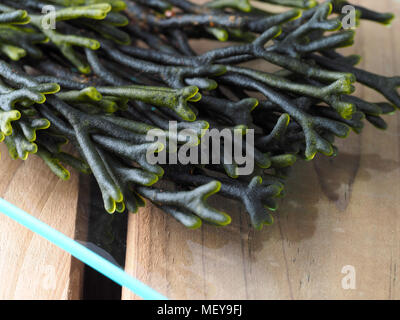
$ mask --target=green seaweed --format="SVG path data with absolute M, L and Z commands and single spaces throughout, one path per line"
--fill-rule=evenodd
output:
M 342 29 L 342 8 L 350 3 L 343 0 L 330 0 L 319 4 L 312 0 L 263 0 L 284 9 L 279 13 L 267 12 L 252 6 L 249 0 L 216 0 L 200 5 L 184 0 L 47 0 L 47 4 L 54 4 L 56 29 L 46 28 L 41 1 L 4 0 L 0 7 L 0 141 L 4 141 L 12 158 L 26 160 L 31 153 L 40 157 L 53 173 L 63 180 L 70 179 L 69 168 L 94 176 L 102 193 L 106 211 L 110 213 L 128 211 L 135 213 L 148 200 L 188 228 L 197 229 L 205 222 L 217 226 L 227 226 L 231 221 L 229 214 L 208 204 L 206 199 L 215 194 L 237 201 L 244 206 L 255 229 L 272 224 L 280 198 L 285 195 L 285 183 L 289 170 L 299 159 L 312 160 L 318 152 L 331 157 L 341 151 L 335 146 L 335 138 L 346 138 L 352 130 L 359 135 L 367 121 L 379 129 L 388 128 L 383 116 L 393 114 L 400 106 L 399 77 L 383 77 L 355 66 L 361 61 L 359 55 L 343 56 L 336 50 L 353 44 L 355 31 Z M 247 176 L 237 176 L 238 163 L 178 164 L 161 165 L 148 163 L 146 155 L 150 152 L 159 153 L 166 149 L 170 156 L 202 143 L 206 129 L 226 129 L 242 136 L 250 129 L 255 129 L 254 172 Z M 199 54 L 194 53 L 189 40 L 200 38 L 234 42 Z M 355 5 L 359 18 L 388 25 L 394 16 L 389 13 L 380 13 Z M 376 104 L 354 96 L 355 83 L 371 87 L 387 100 Z M 274 72 L 261 71 L 240 63 L 259 60 L 280 70 Z M 165 142 L 146 140 L 153 129 Z M 177 132 L 170 132 L 171 120 L 176 124 Z M 193 132 L 191 137 L 179 132 L 189 129 Z M 220 156 L 224 160 L 225 149 L 222 144 Z M 258 99 L 251 93 L 258 92 Z

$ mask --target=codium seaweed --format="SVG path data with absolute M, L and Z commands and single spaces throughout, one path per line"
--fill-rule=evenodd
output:
M 31 154 L 38 155 L 59 178 L 66 180 L 70 177 L 68 166 L 87 174 L 93 174 L 102 192 L 105 209 L 110 213 L 126 211 L 137 212 L 147 199 L 189 228 L 199 228 L 202 221 L 221 226 L 230 224 L 230 215 L 207 205 L 207 198 L 216 193 L 244 204 L 255 229 L 272 223 L 278 199 L 283 196 L 288 170 L 299 159 L 312 160 L 318 152 L 333 157 L 339 152 L 334 139 L 347 137 L 351 130 L 360 134 L 366 120 L 382 130 L 388 127 L 381 116 L 394 113 L 400 105 L 400 77 L 384 77 L 356 67 L 360 56 L 343 56 L 336 50 L 354 43 L 354 30 L 345 30 L 342 24 L 342 8 L 350 3 L 342 0 L 331 0 L 320 3 L 313 0 L 262 0 L 270 4 L 288 8 L 280 13 L 272 13 L 253 7 L 248 0 L 216 0 L 200 5 L 184 0 L 3 0 L 0 7 L 0 141 L 4 141 L 12 158 L 25 160 Z M 255 130 L 255 169 L 251 175 L 237 177 L 238 163 L 208 164 L 150 164 L 145 156 L 150 152 L 160 152 L 167 147 L 169 152 L 180 152 L 188 137 L 168 132 L 172 120 L 179 130 L 190 129 L 195 133 L 194 145 L 201 142 L 204 129 Z M 234 43 L 196 55 L 188 40 L 199 38 L 214 39 Z M 387 100 L 380 103 L 365 101 L 353 95 L 356 82 L 375 89 Z M 358 17 L 388 25 L 394 16 L 389 13 L 379 13 L 355 5 Z M 260 71 L 240 64 L 258 59 L 275 66 L 276 72 Z M 167 143 L 149 142 L 146 137 L 153 130 L 157 130 L 169 141 L 178 141 L 175 150 Z M 45 5 L 53 5 L 56 29 L 48 28 L 42 10 Z M 74 147 L 65 152 L 63 146 L 68 143 Z M 256 92 L 264 98 L 256 99 L 251 92 Z

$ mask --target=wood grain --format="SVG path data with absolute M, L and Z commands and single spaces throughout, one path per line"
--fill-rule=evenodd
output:
M 260 232 L 251 229 L 248 218 L 241 207 L 223 200 L 224 206 L 232 212 L 233 222 L 231 226 L 219 229 L 207 225 L 196 231 L 186 230 L 174 220 L 150 205 L 135 215 L 130 216 L 126 265 L 127 271 L 173 299 L 396 299 L 400 298 L 399 270 L 400 248 L 400 115 L 388 117 L 389 129 L 382 133 L 368 124 L 361 136 L 353 135 L 339 144 L 341 154 L 335 159 L 320 157 L 312 163 L 297 163 L 287 188 L 287 197 L 282 201 L 275 225 Z M 390 76 L 400 73 L 400 43 L 397 39 L 400 28 L 400 21 L 396 20 L 390 29 L 368 22 L 363 22 L 356 38 L 356 46 L 346 51 L 363 55 L 362 68 Z M 382 11 L 393 11 L 400 17 L 400 3 L 393 0 L 365 0 L 353 2 Z M 354 266 L 356 273 L 356 288 L 348 290 L 342 288 L 342 268 L 347 265 Z M 382 96 L 368 89 L 358 88 L 357 95 L 371 101 L 383 101 Z M 122 299 L 137 299 L 130 291 L 124 290 Z
M 0 214 L 0 299 L 79 299 L 81 290 L 82 264 L 73 259 L 70 255 L 7 217 Z M 2 155 L 0 170 L 0 196 L 70 237 L 74 237 L 77 211 L 78 181 L 77 174 L 73 174 L 70 181 L 64 182 L 55 177 L 39 158 L 32 156 L 26 161 L 15 161 L 10 159 L 3 143 L 0 148 Z

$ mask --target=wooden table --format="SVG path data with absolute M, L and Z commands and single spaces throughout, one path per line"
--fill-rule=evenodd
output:
M 390 128 L 386 132 L 378 131 L 368 124 L 361 136 L 352 135 L 340 145 L 341 154 L 335 159 L 320 157 L 312 163 L 298 162 L 287 187 L 287 196 L 282 202 L 274 225 L 259 232 L 249 227 L 249 220 L 243 208 L 230 201 L 223 204 L 232 214 L 233 224 L 223 229 L 207 226 L 195 231 L 186 230 L 174 220 L 153 207 L 148 207 L 129 217 L 129 229 L 127 243 L 126 270 L 171 298 L 196 299 L 400 299 L 400 285 L 397 281 L 399 271 L 400 245 L 400 146 L 399 142 L 400 118 L 398 114 L 387 118 Z M 80 297 L 82 266 L 69 255 L 0 214 L 0 299 L 68 299 Z M 70 182 L 59 182 L 37 158 L 32 157 L 26 162 L 9 160 L 6 149 L 1 145 L 2 157 L 0 171 L 0 195 L 72 237 L 76 235 L 77 203 L 79 186 L 77 174 L 73 174 Z M 356 46 L 347 51 L 363 55 L 362 67 L 375 72 L 390 75 L 400 74 L 400 42 L 396 41 L 400 27 L 400 20 L 396 20 L 391 29 L 364 21 L 356 37 Z M 394 0 L 364 0 L 355 2 L 382 11 L 392 11 L 400 15 L 400 3 Z M 359 88 L 356 94 L 368 100 L 382 101 L 381 97 L 371 90 Z M 355 271 L 355 288 L 342 279 L 351 275 Z M 129 291 L 124 289 L 122 299 L 136 299 Z M 201 50 L 205 50 L 204 42 L 194 44 Z

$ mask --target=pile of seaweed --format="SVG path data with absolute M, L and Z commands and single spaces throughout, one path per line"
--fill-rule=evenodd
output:
M 336 156 L 335 138 L 346 138 L 351 131 L 360 133 L 366 121 L 380 129 L 387 126 L 382 116 L 394 113 L 400 102 L 397 88 L 400 84 L 400 77 L 385 77 L 357 68 L 360 56 L 343 56 L 336 50 L 353 44 L 355 30 L 344 28 L 342 22 L 348 18 L 342 9 L 350 5 L 347 1 L 333 0 L 320 3 L 310 0 L 263 0 L 277 10 L 271 12 L 252 6 L 248 0 L 214 0 L 201 5 L 184 0 L 3 0 L 0 6 L 0 140 L 4 140 L 12 158 L 26 160 L 31 153 L 39 156 L 58 177 L 67 180 L 71 175 L 65 167 L 71 167 L 81 172 L 94 175 L 102 192 L 105 208 L 109 213 L 129 211 L 137 212 L 146 199 L 190 228 L 197 228 L 204 222 L 223 226 L 232 222 L 229 215 L 208 205 L 207 198 L 216 193 L 244 204 L 254 228 L 273 223 L 273 213 L 277 208 L 277 199 L 284 195 L 284 185 L 290 169 L 297 159 L 312 160 L 318 152 L 330 157 Z M 242 132 L 244 141 L 249 129 L 255 131 L 254 152 L 255 167 L 251 175 L 238 175 L 239 163 L 223 161 L 225 149 L 221 144 L 220 164 L 210 160 L 208 164 L 153 164 L 148 161 L 148 152 L 180 152 L 188 143 L 188 136 L 179 132 L 188 128 L 196 135 L 192 145 L 200 144 L 206 128 Z M 366 8 L 353 6 L 357 25 L 361 18 L 388 25 L 393 18 L 392 14 L 374 12 Z M 381 93 L 385 100 L 381 103 L 371 103 L 353 95 L 356 81 Z M 203 54 L 196 54 L 191 46 L 192 39 L 208 39 L 227 43 Z M 148 139 L 148 133 L 156 130 L 168 140 L 177 141 L 176 148 Z M 263 61 L 268 72 L 252 69 L 245 63 L 254 60 Z M 178 129 L 174 134 L 169 130 L 172 121 Z

